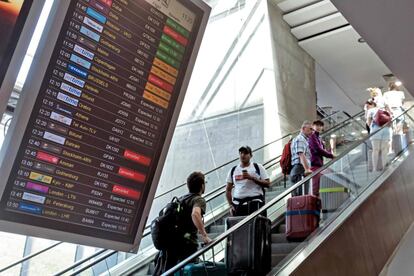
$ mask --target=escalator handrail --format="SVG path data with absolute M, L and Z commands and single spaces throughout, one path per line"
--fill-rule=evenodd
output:
M 51 247 L 46 248 L 27 256 L 1 269 L 0 268 L 0 273 L 7 270 L 34 257 L 47 251 L 64 242 L 60 242 L 55 245 Z M 224 189 L 225 185 L 217 187 L 213 190 L 208 192 L 203 196 L 207 199 L 213 199 L 222 193 L 217 192 Z M 252 152 L 255 152 L 268 146 L 272 144 L 282 140 L 290 136 L 292 136 L 299 132 L 299 129 L 264 145 L 253 150 Z M 350 117 L 337 125 L 334 126 L 325 132 L 325 133 L 329 132 L 333 129 L 343 125 L 361 115 L 364 112 L 362 111 Z M 223 164 L 205 173 L 205 175 L 211 174 L 217 170 L 238 160 L 238 158 L 236 158 Z M 156 196 L 154 200 L 172 192 L 173 191 L 178 189 L 186 185 L 186 182 L 166 192 Z M 149 235 L 150 231 L 149 232 L 150 225 L 147 225 L 144 229 L 143 237 Z M 95 253 L 94 255 L 89 256 L 84 259 L 80 260 L 83 263 L 95 257 Z M 281 157 L 280 155 L 267 161 L 263 164 L 267 164 Z M 323 119 L 324 120 L 338 113 L 338 111 Z M 273 165 L 275 165 L 279 162 L 277 162 Z M 102 253 L 108 250 L 101 252 Z
M 212 200 L 223 194 L 224 191 L 225 193 L 225 188 L 226 184 L 221 186 L 220 186 L 209 192 L 204 195 L 204 198 L 208 201 Z M 343 126 L 344 125 L 350 121 L 363 114 L 363 111 L 362 111 L 345 120 L 339 124 L 335 126 L 334 126 L 325 132 L 323 134 L 330 132 L 330 130 L 335 128 L 339 126 Z M 150 229 L 149 231 L 150 226 L 149 225 L 144 228 L 143 238 L 150 234 Z M 264 164 L 266 164 L 270 163 L 272 161 L 276 160 L 282 156 L 280 155 L 276 157 L 271 159 Z M 265 147 L 277 141 L 273 141 L 255 150 L 255 151 Z M 276 182 L 282 178 L 284 176 L 279 176 L 272 182 Z M 239 159 L 235 159 L 227 163 L 229 164 L 232 162 L 236 161 Z M 272 166 L 276 165 L 279 161 L 272 165 Z M 86 261 L 90 260 L 87 257 L 85 261 Z M 77 272 L 83 272 L 81 271 L 83 270 L 79 271 Z M 210 171 L 211 172 L 215 170 Z
M 314 177 L 323 171 L 355 149 L 359 146 L 365 143 L 372 137 L 389 125 L 388 124 L 371 133 L 364 139 L 356 142 L 351 146 L 343 152 L 336 158 L 331 160 L 311 174 L 303 178 L 302 180 L 288 188 L 283 192 L 271 200 L 258 210 L 246 217 L 241 221 L 215 238 L 213 242 L 204 247 L 188 257 L 175 266 L 161 275 L 164 276 L 170 275 L 173 273 L 181 269 L 186 265 L 213 248 L 220 243 L 230 235 L 241 228 L 245 226 L 249 223 L 257 216 L 261 214 L 268 209 L 285 198 L 291 193 L 295 190 L 304 185 Z M 414 105 L 412 106 L 396 118 L 391 121 L 393 122 L 400 118 L 399 117 L 403 116 L 413 109 Z
M 301 130 L 297 130 L 285 135 L 282 137 L 263 145 L 251 151 L 253 153 L 266 147 L 277 142 L 289 137 L 293 136 L 298 133 Z M 237 161 L 239 158 L 235 158 L 211 170 L 204 173 L 206 175 L 210 174 L 232 163 Z M 365 112 L 363 111 L 360 112 L 345 120 L 339 124 L 334 126 L 325 132 L 331 131 L 334 128 L 339 128 L 337 127 L 342 126 L 347 122 L 359 116 Z M 154 198 L 154 200 L 170 193 L 173 191 L 183 187 L 187 184 L 186 183 L 182 183 L 184 184 L 179 185 L 168 191 L 158 195 Z M 325 118 L 321 119 L 324 120 L 336 114 L 340 112 L 338 111 Z

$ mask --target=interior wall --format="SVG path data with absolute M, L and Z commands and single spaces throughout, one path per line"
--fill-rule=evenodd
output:
M 268 0 L 268 5 L 269 21 L 272 38 L 273 58 L 275 77 L 277 98 L 279 114 L 281 114 L 280 120 L 282 132 L 287 132 L 293 128 L 299 128 L 303 120 L 312 120 L 316 118 L 316 100 L 315 77 L 315 63 L 313 58 L 300 47 L 297 40 L 291 33 L 289 25 L 283 19 L 282 12 L 272 1 Z

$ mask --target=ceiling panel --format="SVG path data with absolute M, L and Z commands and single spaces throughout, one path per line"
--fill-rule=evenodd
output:
M 315 60 L 333 80 L 341 90 L 345 92 L 356 104 L 362 103 L 367 99 L 368 95 L 365 89 L 372 86 L 385 86 L 382 76 L 391 72 L 370 48 L 366 43 L 358 43 L 360 36 L 351 26 L 348 26 L 301 42 L 299 43 Z
M 304 7 L 315 3 L 321 1 L 319 0 L 288 0 L 284 1 L 281 1 L 283 2 L 277 4 L 280 9 L 285 13 L 289 13 L 290 12 Z
M 333 1 L 356 29 L 389 67 L 393 71 L 396 76 L 402 80 L 408 90 L 414 95 L 414 80 L 413 76 L 414 66 L 414 56 L 413 52 L 414 46 L 414 0 L 363 0 L 365 1 L 357 0 L 333 0 Z
M 329 0 L 325 0 L 316 3 L 294 11 L 284 15 L 283 18 L 291 27 L 295 27 L 312 21 L 332 14 L 338 11 L 336 8 Z
M 347 21 L 339 12 L 334 14 L 321 18 L 299 26 L 291 29 L 292 34 L 296 36 L 299 40 L 308 37 L 325 32 L 345 25 L 349 23 Z

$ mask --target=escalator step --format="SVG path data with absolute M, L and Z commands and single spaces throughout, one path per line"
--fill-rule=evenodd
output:
M 272 246 L 272 254 L 288 254 L 294 250 L 300 243 L 290 243 L 284 242 L 286 243 L 272 243 L 271 248 Z
M 287 255 L 288 254 L 272 254 L 271 259 L 271 263 L 273 268 L 274 267 L 282 261 Z
M 281 226 L 280 224 L 277 232 L 280 233 L 286 233 L 286 224 L 281 224 Z
M 279 233 L 275 234 L 272 234 L 271 237 L 271 242 L 274 243 L 285 243 L 287 242 L 285 233 Z

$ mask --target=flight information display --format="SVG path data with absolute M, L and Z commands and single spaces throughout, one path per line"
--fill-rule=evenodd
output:
M 133 243 L 139 222 L 144 219 L 143 212 L 148 196 L 158 162 L 200 27 L 203 11 L 190 1 L 165 0 L 72 0 L 69 6 L 21 143 L 0 202 L 0 219 L 20 223 L 126 243 Z

